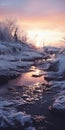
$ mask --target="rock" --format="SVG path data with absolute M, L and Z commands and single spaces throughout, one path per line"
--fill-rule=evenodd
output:
M 60 112 L 61 113 L 65 113 L 65 95 L 61 95 L 63 96 L 58 96 L 55 100 L 52 105 L 52 111 L 59 113 Z

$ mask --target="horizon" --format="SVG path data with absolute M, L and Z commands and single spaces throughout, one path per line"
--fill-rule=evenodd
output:
M 29 38 L 29 42 L 33 42 L 32 43 L 34 46 L 35 42 L 37 47 L 41 47 L 44 45 L 42 44 L 56 46 L 60 46 L 62 45 L 63 47 L 64 43 L 62 41 L 63 37 L 65 37 L 65 2 L 64 0 L 60 1 L 62 0 L 32 0 L 31 1 L 29 0 L 25 1 L 27 0 L 13 0 L 15 1 L 11 0 L 12 1 L 8 0 L 0 0 L 0 20 L 7 19 L 5 18 L 10 18 L 15 19 L 22 30 L 23 30 L 27 33 Z

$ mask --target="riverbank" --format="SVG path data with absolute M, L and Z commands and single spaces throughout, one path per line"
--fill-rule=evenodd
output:
M 0 99 L 0 128 L 3 129 L 17 129 L 19 128 L 25 130 L 53 130 L 51 129 L 56 130 L 60 129 L 61 130 L 65 130 L 65 122 L 64 124 L 65 116 L 65 68 L 65 51 L 63 48 L 45 47 L 44 47 L 42 52 L 29 47 L 28 45 L 23 46 L 22 43 L 9 43 L 1 42 L 0 45 L 1 46 L 0 51 Z

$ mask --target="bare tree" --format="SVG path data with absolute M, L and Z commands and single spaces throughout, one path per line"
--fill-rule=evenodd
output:
M 14 39 L 17 43 L 18 39 L 17 32 L 18 28 L 16 28 L 14 34 Z
M 21 31 L 15 21 L 16 20 L 12 20 L 6 19 L 5 21 L 1 22 L 0 23 L 0 40 L 3 41 L 11 41 L 20 42 L 27 43 L 27 38 L 28 40 L 27 33 L 26 35 L 25 31 Z
M 14 22 L 14 20 L 8 20 L 6 21 L 0 22 L 0 40 L 4 41 L 8 41 L 13 40 L 14 37 L 13 36 L 16 29 L 17 31 L 17 28 Z

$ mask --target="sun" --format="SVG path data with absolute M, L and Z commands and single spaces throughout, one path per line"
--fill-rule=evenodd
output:
M 58 31 L 50 30 L 29 30 L 28 32 L 28 36 L 29 40 L 28 38 L 29 42 L 30 42 L 36 46 L 37 47 L 43 47 L 45 44 L 45 46 L 48 45 L 52 45 L 53 43 L 57 43 L 61 38 L 62 37 L 62 33 Z

